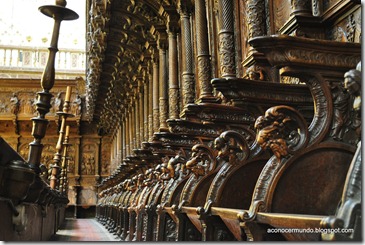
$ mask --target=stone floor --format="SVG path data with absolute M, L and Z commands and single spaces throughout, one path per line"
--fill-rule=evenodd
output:
M 110 241 L 120 241 L 120 239 L 117 239 L 111 234 L 98 222 L 94 219 L 66 219 L 64 223 L 50 241 Z

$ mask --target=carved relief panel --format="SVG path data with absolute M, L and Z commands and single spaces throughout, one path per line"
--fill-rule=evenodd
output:
M 327 30 L 326 37 L 327 39 L 332 40 L 343 42 L 351 42 L 360 43 L 361 39 L 361 8 L 359 5 L 359 7 L 347 16 L 344 18 L 334 26 Z
M 76 161 L 77 159 L 76 152 L 78 152 L 75 145 L 73 144 L 74 145 L 70 145 L 68 149 L 68 162 L 67 171 L 69 175 L 73 175 L 75 174 L 76 166 Z
M 82 146 L 82 150 L 81 169 L 81 175 L 94 175 L 95 173 L 95 166 L 97 162 L 97 154 L 98 150 L 95 144 L 91 143 L 87 143 Z
M 111 139 L 107 138 L 104 138 L 102 142 L 101 162 L 100 164 L 101 166 L 101 174 L 102 176 L 106 176 L 110 174 L 110 167 L 111 169 L 110 162 L 111 143 L 109 140 Z
M 96 198 L 97 200 L 95 188 L 91 187 L 83 187 L 80 191 L 78 198 L 78 204 L 81 205 L 95 205 L 96 203 Z

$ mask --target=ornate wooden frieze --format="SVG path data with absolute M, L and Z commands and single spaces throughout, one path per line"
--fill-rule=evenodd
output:
M 220 132 L 220 129 L 218 129 L 212 126 L 199 123 L 195 123 L 184 120 L 178 120 L 168 120 L 168 124 L 170 132 L 177 134 L 189 135 L 205 137 L 209 138 L 213 138 L 218 136 Z
M 197 122 L 201 122 L 228 123 L 249 124 L 253 125 L 255 118 L 250 114 L 251 112 L 242 108 L 224 105 L 214 104 L 208 103 L 206 104 L 194 104 L 188 105 L 184 113 L 184 119 L 193 121 Z
M 305 117 L 309 122 L 312 121 L 313 115 L 313 99 L 309 89 L 306 85 L 302 84 L 298 85 L 290 84 L 285 84 L 261 81 L 260 84 L 259 82 L 246 79 L 231 79 L 227 81 L 223 79 L 213 79 L 212 83 L 215 89 L 221 93 L 228 102 L 237 107 L 250 108 L 246 111 L 255 118 L 264 110 L 272 106 L 280 104 L 292 106 L 304 113 Z M 274 89 L 277 93 L 271 93 Z

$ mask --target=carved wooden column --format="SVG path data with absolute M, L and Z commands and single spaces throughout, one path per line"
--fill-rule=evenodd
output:
M 138 91 L 138 87 L 136 87 L 135 90 L 135 95 L 134 99 L 135 101 L 134 114 L 135 124 L 133 124 L 135 129 L 134 142 L 135 142 L 134 147 L 134 149 L 138 148 L 140 136 L 140 114 L 139 112 L 140 108 L 139 99 L 140 95 Z
M 132 141 L 131 154 L 132 154 L 134 149 L 136 149 L 137 129 L 138 131 L 139 126 L 136 119 L 137 119 L 136 114 L 137 114 L 136 111 L 137 104 L 135 99 L 133 98 L 134 101 L 133 102 L 132 109 L 131 107 L 132 112 L 131 115 L 132 113 L 131 119 L 132 117 L 131 123 L 132 137 Z
M 152 101 L 151 100 L 149 101 L 149 80 L 150 78 L 148 73 L 148 79 L 144 80 L 143 87 L 144 85 L 143 98 L 143 105 L 144 111 L 143 109 L 144 116 L 143 114 L 144 120 L 144 129 L 143 142 L 148 140 L 149 130 L 149 119 L 150 109 L 149 105 Z
M 125 122 L 126 128 L 125 130 L 126 134 L 125 139 L 126 137 L 126 147 L 125 145 L 126 150 L 125 157 L 129 155 L 130 153 L 130 118 L 128 110 L 127 110 L 125 114 Z
M 323 2 L 320 0 L 312 0 L 312 12 L 313 16 L 321 16 L 323 12 Z
M 122 149 L 122 129 L 120 125 L 117 132 L 117 166 L 119 165 L 121 161 Z
M 247 0 L 246 3 L 246 11 L 247 9 L 246 17 L 245 21 L 247 22 L 249 39 L 254 38 L 252 37 L 264 36 L 266 32 L 265 31 L 265 18 L 266 20 L 265 11 L 265 1 L 263 0 Z
M 113 158 L 112 165 L 115 166 L 117 161 L 117 134 L 116 134 L 113 139 L 112 146 L 112 156 Z
M 219 48 L 220 64 L 221 76 L 225 78 L 226 77 L 236 77 L 235 51 L 234 32 L 234 21 L 233 4 L 233 0 L 218 0 L 218 13 L 220 14 L 219 23 L 219 29 L 220 27 L 219 36 Z
M 168 131 L 167 125 L 168 113 L 168 93 L 167 86 L 168 88 L 167 79 L 167 69 L 166 48 L 167 50 L 166 36 L 163 32 L 159 34 L 158 46 L 159 50 L 159 99 L 160 123 L 159 130 L 162 131 Z
M 187 6 L 182 5 L 180 9 L 181 31 L 182 41 L 181 46 L 182 44 L 182 85 L 183 107 L 187 104 L 195 102 L 195 83 L 194 79 L 193 58 L 193 52 L 191 32 L 190 17 L 191 12 L 191 8 Z
M 159 105 L 159 67 L 157 55 L 155 53 L 153 60 L 153 87 L 152 85 L 153 91 L 152 90 L 153 96 L 153 132 L 157 132 L 158 132 L 159 127 L 160 123 L 159 124 L 160 121 L 159 116 L 160 118 Z M 154 136 L 153 135 L 153 133 L 152 134 L 150 137 Z
M 127 139 L 126 120 L 125 116 L 124 114 L 122 121 L 122 150 L 121 163 L 125 157 L 127 153 L 127 148 L 126 143 L 127 145 Z
M 197 48 L 198 70 L 198 77 L 197 82 L 198 80 L 199 89 L 198 102 L 210 102 L 214 100 L 212 87 L 210 82 L 211 78 L 211 64 L 210 60 L 211 58 L 209 52 L 208 32 L 206 15 L 206 11 L 205 0 L 195 0 L 195 7 L 196 29 Z
M 178 72 L 178 66 L 177 43 L 177 22 L 170 21 L 168 25 L 168 29 L 169 55 L 169 88 L 168 95 L 169 99 L 168 103 L 169 107 L 169 119 L 178 119 L 180 111 L 179 108 L 179 95 Z
M 133 129 L 132 112 L 132 108 L 129 108 L 128 119 L 128 126 L 129 142 L 129 148 L 128 155 L 132 155 L 131 154 L 133 147 Z
M 266 15 L 265 4 L 265 0 L 245 0 L 246 8 L 246 13 L 245 18 L 243 21 L 247 23 L 247 30 L 248 34 L 247 41 L 255 37 L 264 36 L 266 35 L 266 20 L 271 17 Z M 259 79 L 264 80 L 263 76 L 259 78 L 252 76 L 260 73 L 261 67 L 257 67 L 258 60 L 260 60 L 262 55 L 257 52 L 252 46 L 249 46 L 247 52 L 247 56 L 243 62 L 242 61 L 242 66 L 245 68 L 246 76 L 251 79 Z M 275 75 L 275 71 L 273 72 L 269 70 L 267 72 L 272 75 L 267 79 L 274 81 L 279 81 L 278 75 Z
M 139 131 L 138 148 L 142 147 L 141 146 L 142 141 L 143 143 L 144 133 L 144 112 L 146 109 L 144 106 L 144 97 L 143 82 L 141 81 L 139 81 L 139 91 L 140 89 L 139 96 L 139 125 L 140 129 Z
M 149 71 L 148 78 L 149 76 L 148 83 L 148 102 L 149 100 L 148 106 L 149 110 L 148 108 L 148 135 L 146 139 L 147 142 L 153 135 L 154 130 L 153 129 L 153 102 L 154 98 L 153 93 L 154 88 L 153 85 L 153 66 L 151 70 L 149 67 Z M 149 63 L 152 64 L 152 62 Z
M 306 15 L 311 16 L 312 14 L 312 0 L 291 0 L 292 10 L 291 15 Z

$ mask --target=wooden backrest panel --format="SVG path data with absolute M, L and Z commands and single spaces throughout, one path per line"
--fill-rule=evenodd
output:
M 220 197 L 216 199 L 214 206 L 229 208 L 245 209 L 249 209 L 254 189 L 257 179 L 260 174 L 263 167 L 267 161 L 266 157 L 265 159 L 259 159 L 251 161 L 244 165 L 236 169 L 231 169 L 233 170 L 224 182 L 223 182 L 219 191 Z
M 347 172 L 353 156 L 354 152 L 343 149 L 339 147 L 329 147 L 317 148 L 294 157 L 287 164 L 285 170 L 281 172 L 271 199 L 271 212 L 320 215 L 334 215 L 338 206 L 340 201 Z

